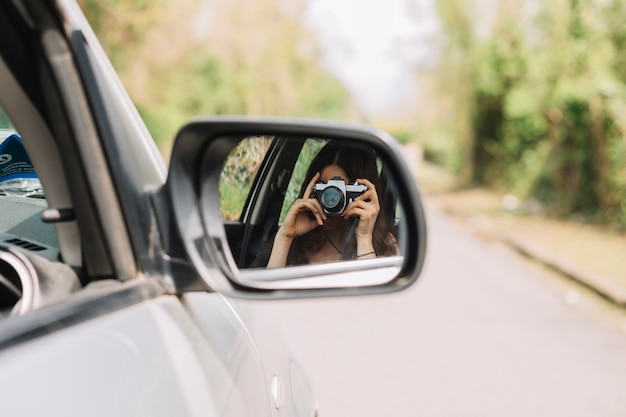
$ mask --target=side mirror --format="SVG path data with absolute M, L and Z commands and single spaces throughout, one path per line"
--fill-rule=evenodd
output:
M 235 297 L 278 298 L 364 294 L 396 291 L 411 285 L 419 277 L 425 257 L 426 228 L 423 208 L 418 190 L 396 141 L 386 133 L 366 127 L 317 121 L 218 117 L 197 119 L 181 129 L 177 136 L 171 157 L 168 180 L 161 194 L 162 232 L 171 256 L 195 271 L 194 285 Z M 286 226 L 291 225 L 296 211 L 302 223 L 312 222 L 305 233 L 299 229 L 297 238 L 282 239 Z M 341 176 L 321 173 L 333 181 L 324 182 L 312 174 L 333 163 L 340 168 Z M 335 186 L 331 198 L 321 199 L 321 190 Z M 328 162 L 328 157 L 342 153 L 345 163 Z M 289 245 L 280 252 L 276 245 L 283 245 L 286 240 Z M 304 208 L 290 210 L 295 201 Z M 278 263 L 274 262 L 277 253 L 284 255 Z M 364 196 L 360 203 L 349 204 L 360 196 Z M 174 283 L 175 287 L 190 286 L 188 283 Z M 368 247 L 365 253 L 357 253 L 359 249 Z M 345 176 L 343 183 L 332 183 Z M 377 214 L 370 216 L 375 205 Z

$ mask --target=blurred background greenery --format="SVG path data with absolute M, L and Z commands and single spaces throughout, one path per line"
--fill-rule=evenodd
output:
M 83 0 L 79 2 L 166 158 L 177 129 L 191 117 L 203 114 L 243 114 L 311 117 L 368 123 L 390 131 L 403 143 L 417 143 L 423 148 L 425 157 L 462 178 L 464 186 L 483 186 L 516 195 L 521 201 L 536 202 L 546 215 L 608 225 L 623 232 L 626 228 L 626 55 L 626 3 L 622 0 L 502 0 L 431 0 L 438 30 L 429 40 L 430 54 L 409 64 L 420 93 L 402 104 L 401 118 L 365 113 L 342 82 L 324 65 L 318 37 L 305 22 L 307 0 L 215 0 L 202 2 L 190 0 Z M 405 2 L 408 16 L 416 15 L 411 0 Z M 415 48 L 425 40 L 415 39 Z M 416 16 L 415 25 L 423 21 Z

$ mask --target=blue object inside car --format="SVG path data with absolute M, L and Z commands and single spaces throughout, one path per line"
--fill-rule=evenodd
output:
M 20 136 L 16 134 L 10 134 L 0 145 L 0 182 L 18 178 L 37 178 L 37 175 Z

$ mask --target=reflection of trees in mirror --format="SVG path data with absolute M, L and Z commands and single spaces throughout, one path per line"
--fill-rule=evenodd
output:
M 237 220 L 240 216 L 253 181 L 274 137 L 259 136 L 261 137 L 249 137 L 240 142 L 234 150 L 230 153 L 228 158 L 225 163 L 221 174 L 219 187 L 221 212 L 223 220 Z
M 309 166 L 314 158 L 328 141 L 327 139 L 307 139 L 303 146 L 295 166 L 294 171 L 289 183 L 281 211 L 280 220 L 282 222 L 292 204 L 298 196 L 300 190 L 303 183 Z

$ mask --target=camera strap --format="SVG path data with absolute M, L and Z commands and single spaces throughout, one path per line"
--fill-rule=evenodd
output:
M 334 248 L 341 256 L 341 260 L 347 260 L 347 251 L 351 243 L 354 239 L 354 235 L 355 231 L 360 219 L 359 217 L 356 217 L 351 220 L 352 222 L 351 226 L 350 226 L 344 239 L 344 243 L 343 250 L 341 250 L 335 245 L 330 237 L 323 227 L 320 228 L 322 231 L 326 239 Z M 355 257 L 353 256 L 349 259 L 354 259 Z
M 355 238 L 355 231 L 360 219 L 359 217 L 355 217 L 352 219 L 352 223 L 350 227 L 344 240 L 344 244 L 343 249 L 341 253 L 341 259 L 344 260 L 346 259 L 348 249 L 351 243 Z M 354 256 L 352 256 L 351 259 L 354 259 Z

